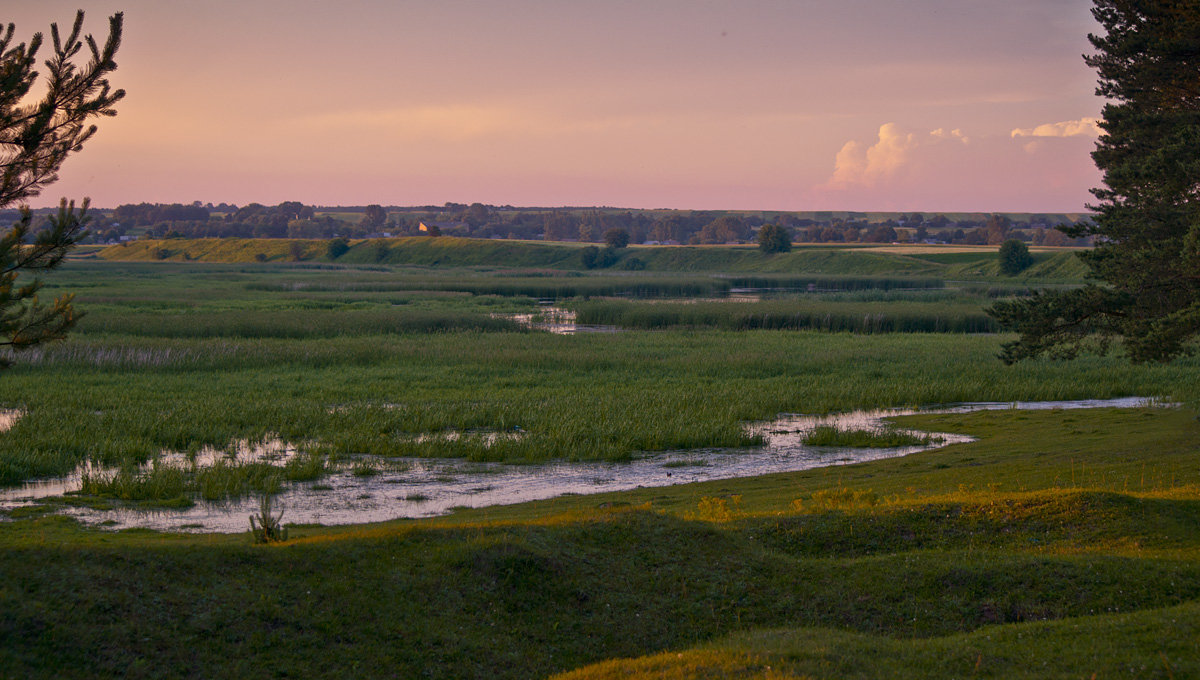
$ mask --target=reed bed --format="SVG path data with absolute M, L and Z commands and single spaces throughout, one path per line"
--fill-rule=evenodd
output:
M 551 277 L 502 277 L 496 276 L 459 278 L 443 277 L 398 277 L 388 281 L 351 282 L 341 283 L 293 282 L 272 284 L 258 283 L 248 285 L 248 289 L 269 292 L 457 292 L 480 295 L 516 296 L 540 299 L 553 299 L 612 296 L 657 298 L 666 297 L 711 296 L 728 292 L 730 285 L 725 281 L 709 277 L 592 277 L 559 275 Z
M 742 425 L 788 412 L 833 412 L 859 408 L 977 401 L 1052 400 L 1145 395 L 1194 402 L 1200 379 L 1200 359 L 1186 359 L 1169 366 L 1131 366 L 1117 358 L 1085 357 L 1073 362 L 1039 361 L 1006 368 L 994 358 L 1003 337 L 983 335 L 907 334 L 862 335 L 808 332 L 667 331 L 656 333 L 562 336 L 537 333 L 456 332 L 299 339 L 263 338 L 216 343 L 205 339 L 97 336 L 44 348 L 41 363 L 20 362 L 0 381 L 0 406 L 25 412 L 0 438 L 0 484 L 69 472 L 86 459 L 112 466 L 150 462 L 161 450 L 225 449 L 241 440 L 307 442 L 312 453 L 336 459 L 355 455 L 457 457 L 483 461 L 622 459 L 647 451 L 755 444 Z M 450 431 L 482 433 L 458 438 L 427 436 Z M 485 434 L 519 432 L 521 436 L 493 438 Z M 98 362 L 97 357 L 118 357 L 120 361 Z
M 1000 330 L 998 325 L 976 305 L 914 302 L 910 301 L 886 304 L 815 301 L 788 299 L 750 303 L 718 301 L 652 305 L 610 300 L 573 303 L 578 323 L 610 325 L 628 329 L 712 328 L 727 330 L 817 330 L 831 332 L 873 333 L 994 333 Z
M 496 332 L 501 331 L 513 332 L 523 330 L 515 321 L 482 313 L 461 311 L 382 308 L 378 309 L 323 309 L 205 311 L 173 314 L 166 313 L 131 312 L 87 315 L 79 324 L 81 333 L 114 333 L 171 338 L 311 338 L 404 333 L 438 333 L 463 330 Z
M 144 465 L 164 450 L 189 452 L 275 437 L 304 444 L 314 456 L 281 471 L 283 479 L 319 479 L 325 463 L 364 454 L 388 457 L 457 457 L 480 461 L 617 460 L 661 450 L 755 445 L 743 423 L 771 419 L 782 412 L 818 412 L 982 400 L 1048 400 L 1143 395 L 1195 401 L 1200 359 L 1186 359 L 1169 366 L 1129 366 L 1116 358 L 1088 357 L 1069 363 L 1046 360 L 1006 368 L 994 358 L 1003 339 L 980 319 L 981 295 L 939 287 L 932 278 L 914 287 L 906 276 L 852 277 L 845 290 L 754 302 L 578 300 L 579 321 L 666 330 L 651 333 L 563 336 L 523 331 L 493 313 L 535 308 L 532 298 L 445 290 L 457 277 L 426 272 L 288 266 L 70 263 L 54 279 L 67 291 L 79 286 L 80 304 L 89 314 L 68 340 L 20 353 L 0 384 L 0 407 L 24 413 L 0 439 L 0 484 L 68 473 L 87 460 L 111 467 Z M 668 276 L 631 275 L 573 276 L 527 270 L 503 272 L 459 271 L 462 286 L 499 286 L 508 292 L 574 294 L 645 288 L 647 294 L 732 288 L 735 280 L 705 275 Z M 815 278 L 784 274 L 738 280 L 792 287 Z M 401 292 L 417 281 L 431 290 Z
M 727 295 L 734 289 L 750 288 L 761 291 L 814 292 L 881 290 L 927 290 L 945 288 L 941 279 L 909 277 L 797 276 L 722 277 L 712 276 L 581 275 L 560 273 L 548 276 L 496 275 L 465 277 L 398 276 L 388 280 L 330 282 L 326 281 L 296 281 L 273 283 L 258 282 L 247 284 L 247 289 L 268 292 L 386 292 L 451 291 L 481 295 L 522 296 L 541 299 L 558 299 L 582 297 L 620 297 L 643 298 L 710 297 Z
M 939 289 L 946 287 L 943 279 L 918 277 L 804 276 L 777 276 L 748 276 L 734 277 L 727 279 L 730 285 L 735 288 L 747 288 L 763 290 L 793 290 L 819 292 L 873 290 L 916 290 Z

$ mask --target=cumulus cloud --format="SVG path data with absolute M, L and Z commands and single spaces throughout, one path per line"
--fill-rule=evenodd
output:
M 1088 188 L 1100 179 L 1089 154 L 1096 138 L 1081 135 L 1059 138 L 1029 136 L 1012 139 L 1007 128 L 970 135 L 953 127 L 914 129 L 911 135 L 885 125 L 879 140 L 848 142 L 839 153 L 834 176 L 804 192 L 805 203 L 826 209 L 907 211 L 912 210 L 972 211 L 1021 210 L 1054 212 L 1079 209 L 1089 198 Z M 901 149 L 888 157 L 892 164 L 879 163 L 880 151 Z M 877 149 L 873 166 L 868 152 Z
M 908 133 L 901 133 L 895 123 L 886 123 L 880 127 L 876 144 L 865 148 L 856 141 L 848 141 L 836 155 L 834 173 L 822 188 L 841 189 L 853 186 L 874 186 L 894 175 L 906 162 L 910 153 L 917 145 L 914 134 Z
M 957 128 L 947 131 L 943 128 L 939 128 L 930 132 L 930 136 L 937 140 L 957 140 L 964 144 L 968 144 L 970 140 L 965 136 L 961 130 Z
M 946 142 L 955 142 L 962 145 L 968 145 L 970 140 L 959 127 L 949 130 L 941 128 L 930 131 L 927 137 L 912 133 L 902 132 L 895 123 L 886 123 L 880 127 L 875 144 L 868 146 L 855 140 L 847 141 L 835 157 L 834 172 L 828 181 L 819 186 L 817 190 L 843 190 L 852 187 L 874 188 L 887 183 L 900 173 L 901 169 L 913 162 L 914 156 L 921 148 L 936 146 Z
M 1011 137 L 1064 137 L 1087 136 L 1100 136 L 1102 132 L 1097 118 L 1084 117 L 1078 120 L 1074 120 L 1043 124 L 1032 128 L 1018 128 L 1012 130 Z

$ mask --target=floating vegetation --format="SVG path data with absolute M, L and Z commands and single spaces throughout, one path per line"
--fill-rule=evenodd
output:
M 802 435 L 802 442 L 810 446 L 852 448 L 889 448 L 913 446 L 926 446 L 943 442 L 944 437 L 889 427 L 874 429 L 842 428 L 835 424 L 817 426 Z
M 515 429 L 503 432 L 485 429 L 459 430 L 451 429 L 435 432 L 429 432 L 410 435 L 401 435 L 397 439 L 402 442 L 417 444 L 461 442 L 477 442 L 485 446 L 491 446 L 503 441 L 516 441 L 522 438 L 525 434 L 519 427 Z
M 156 463 L 147 471 L 130 466 L 126 466 L 114 471 L 106 471 L 90 468 L 81 473 L 79 494 L 114 498 L 126 501 L 165 501 L 183 498 L 189 493 L 189 484 L 187 475 L 184 470 L 173 465 Z
M 712 464 L 709 461 L 701 460 L 678 459 L 668 461 L 662 464 L 662 467 L 668 469 L 677 468 L 700 467 L 706 467 Z
M 250 462 L 246 463 L 228 462 L 220 460 L 211 467 L 200 468 L 195 475 L 195 488 L 200 497 L 206 500 L 215 501 L 244 497 L 252 494 L 269 495 L 279 493 L 283 480 L 283 475 L 278 467 L 267 463 Z
M 354 463 L 350 470 L 351 474 L 357 477 L 372 477 L 379 474 L 380 469 L 369 461 L 361 460 Z
M 304 453 L 276 438 L 269 437 L 256 443 L 240 439 L 225 451 L 210 446 L 187 452 L 162 452 L 143 465 L 127 461 L 116 467 L 109 467 L 90 461 L 80 464 L 73 473 L 61 479 L 42 480 L 4 494 L 8 498 L 34 498 L 70 494 L 90 496 L 164 507 L 186 507 L 198 499 L 209 501 L 225 501 L 255 494 L 278 494 L 285 481 L 309 481 L 319 479 L 327 473 L 325 457 L 311 453 Z

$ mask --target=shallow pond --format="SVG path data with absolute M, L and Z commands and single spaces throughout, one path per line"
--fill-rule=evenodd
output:
M 504 315 L 522 325 L 532 329 L 545 331 L 556 334 L 567 335 L 592 332 L 611 333 L 620 331 L 619 327 L 608 325 L 598 325 L 576 324 L 576 312 L 552 305 L 541 306 L 538 312 Z
M 275 500 L 276 511 L 283 509 L 283 523 L 335 525 L 443 515 L 456 508 L 510 504 L 559 496 L 662 486 L 834 466 L 901 456 L 950 444 L 972 441 L 970 436 L 933 432 L 940 441 L 929 445 L 892 448 L 834 448 L 803 445 L 803 435 L 818 425 L 835 425 L 843 429 L 872 429 L 885 427 L 884 418 L 917 413 L 915 409 L 889 409 L 820 416 L 786 415 L 776 420 L 748 425 L 752 432 L 763 434 L 767 444 L 755 448 L 674 451 L 645 456 L 629 462 L 554 463 L 531 465 L 490 464 L 440 459 L 387 459 L 369 476 L 356 475 L 348 468 L 316 481 L 287 484 Z M 200 502 L 188 509 L 153 511 L 127 509 L 103 510 L 67 507 L 59 511 L 86 523 L 115 528 L 140 527 L 164 530 L 207 532 L 240 532 L 249 529 L 248 516 L 259 508 L 256 498 L 217 503 Z M 1111 407 L 1132 408 L 1159 404 L 1154 400 L 1139 398 L 1053 402 L 972 403 L 921 411 L 939 413 L 1005 409 L 1069 409 Z M 67 493 L 79 488 L 78 473 L 70 478 L 36 482 L 0 493 L 0 508 L 9 509 L 37 502 L 38 498 Z M 295 452 L 277 441 L 256 447 L 246 446 L 239 456 L 274 461 Z M 211 451 L 204 456 L 211 459 L 224 453 Z

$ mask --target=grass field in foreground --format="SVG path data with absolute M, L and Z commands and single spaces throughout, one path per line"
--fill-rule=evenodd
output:
M 972 434 L 980 441 L 869 464 L 477 509 L 434 520 L 345 527 L 292 526 L 286 543 L 256 546 L 247 535 L 178 535 L 83 528 L 43 507 L 20 508 L 0 523 L 0 678 L 351 677 L 528 678 L 578 670 L 582 677 L 769 677 L 1186 677 L 1200 673 L 1194 653 L 1200 591 L 1200 426 L 1195 417 L 1200 360 L 1134 368 L 1111 356 L 1004 366 L 994 359 L 1002 336 L 674 330 L 566 337 L 470 323 L 533 307 L 529 298 L 403 287 L 416 280 L 487 285 L 505 276 L 486 272 L 401 272 L 388 267 L 87 263 L 70 266 L 53 279 L 59 290 L 75 290 L 91 316 L 69 341 L 29 355 L 0 377 L 0 406 L 24 412 L 11 430 L 0 434 L 0 477 L 5 483 L 68 470 L 85 457 L 116 463 L 144 460 L 164 448 L 183 450 L 278 435 L 308 449 L 294 477 L 309 480 L 320 463 L 346 453 L 459 456 L 487 459 L 622 458 L 636 451 L 745 442 L 742 423 L 788 411 L 811 412 L 938 402 L 1159 395 L 1187 403 L 1186 408 L 925 415 L 902 419 L 898 426 Z M 497 447 L 415 439 L 414 434 L 476 428 L 499 431 L 525 432 Z M 869 291 L 823 298 L 824 302 L 905 302 L 907 292 Z M 958 291 L 919 291 L 924 302 L 962 300 Z M 165 493 L 182 494 L 182 480 L 163 478 Z M 693 285 L 660 277 L 655 286 Z
M 59 517 L 0 523 L 0 677 L 260 677 L 342 675 L 361 677 L 527 678 L 580 669 L 579 677 L 1069 677 L 1188 677 L 1198 671 L 1193 642 L 1200 623 L 1200 426 L 1190 411 L 1153 409 L 1097 412 L 998 412 L 936 417 L 982 439 L 896 461 L 485 509 L 438 520 L 337 528 L 294 527 L 288 543 L 256 547 L 246 535 L 192 536 L 82 529 Z M 820 507 L 806 502 L 822 495 L 833 501 Z

